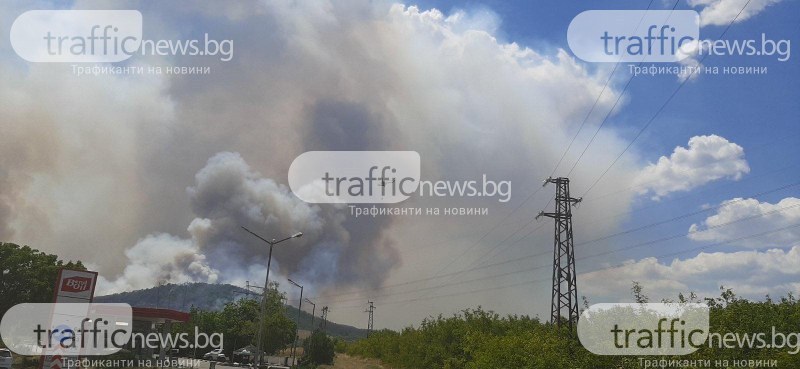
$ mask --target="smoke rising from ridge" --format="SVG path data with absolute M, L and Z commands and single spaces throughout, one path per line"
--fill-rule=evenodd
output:
M 299 275 L 318 289 L 335 288 L 339 291 L 377 287 L 391 279 L 402 281 L 431 275 L 469 248 L 483 232 L 517 206 L 549 173 L 602 89 L 609 70 L 588 68 L 562 50 L 534 50 L 498 37 L 499 20 L 492 13 L 455 11 L 451 14 L 385 2 L 266 2 L 232 2 L 226 5 L 159 3 L 159 9 L 140 6 L 148 32 L 163 38 L 184 36 L 185 27 L 236 40 L 234 59 L 226 63 L 215 59 L 131 58 L 134 65 L 209 65 L 213 73 L 195 76 L 73 76 L 68 65 L 0 63 L 0 97 L 3 134 L 0 138 L 0 175 L 13 183 L 0 189 L 0 235 L 72 259 L 87 261 L 103 275 L 106 292 L 148 287 L 158 283 L 191 281 L 224 282 L 263 281 L 267 246 L 239 228 L 243 225 L 264 236 L 280 238 L 300 230 L 306 235 L 275 247 L 273 262 L 275 276 Z M 420 153 L 424 180 L 489 178 L 512 181 L 512 202 L 502 205 L 490 198 L 410 198 L 402 206 L 489 207 L 489 216 L 478 218 L 432 217 L 351 217 L 346 208 L 305 204 L 285 188 L 287 170 L 295 157 L 309 150 L 413 150 Z M 579 194 L 627 144 L 609 127 L 602 130 L 572 175 L 573 191 Z M 576 232 L 610 232 L 620 220 L 601 216 L 626 210 L 632 195 L 622 194 L 609 201 L 586 202 L 577 216 L 595 220 Z M 597 124 L 619 96 L 613 82 L 600 98 L 595 111 L 560 169 L 572 164 Z M 603 194 L 631 180 L 640 160 L 634 151 L 624 157 L 594 191 Z M 497 232 L 506 231 L 508 225 L 524 225 L 553 195 L 543 190 Z M 497 244 L 498 236 L 493 233 L 452 266 L 457 269 Z M 551 236 L 541 232 L 525 244 L 532 248 L 552 248 Z M 0 16 L 8 25 L 20 11 L 3 2 Z M 118 6 L 97 2 L 77 2 L 74 7 L 101 8 Z M 538 304 L 518 299 L 499 300 L 503 303 Z M 399 320 L 414 312 L 409 309 L 396 312 Z M 3 203 L 15 210 L 4 218 Z M 14 56 L 2 43 L 0 52 Z M 442 304 L 464 305 L 455 299 Z
M 276 272 L 301 278 L 324 288 L 339 285 L 358 284 L 373 288 L 379 286 L 400 259 L 390 241 L 381 238 L 381 224 L 369 224 L 372 233 L 360 228 L 365 225 L 346 221 L 342 206 L 307 204 L 290 193 L 288 187 L 262 177 L 251 169 L 238 153 L 223 152 L 213 156 L 195 176 L 196 183 L 187 190 L 195 217 L 188 226 L 189 240 L 165 234 L 160 234 L 146 237 L 126 252 L 129 263 L 120 277 L 112 281 L 103 280 L 105 290 L 114 292 L 147 287 L 160 283 L 236 281 L 246 279 L 252 267 L 263 265 L 268 245 L 242 230 L 242 225 L 266 238 L 282 239 L 300 230 L 304 237 L 289 240 L 274 247 L 272 264 Z

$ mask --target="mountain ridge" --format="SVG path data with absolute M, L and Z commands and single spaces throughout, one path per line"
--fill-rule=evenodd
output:
M 107 303 L 126 303 L 136 307 L 162 308 L 189 312 L 193 307 L 202 310 L 208 310 L 219 311 L 228 303 L 244 298 L 256 298 L 259 294 L 240 287 L 228 284 L 197 283 L 167 284 L 149 288 L 94 297 L 94 302 Z M 341 338 L 348 341 L 366 337 L 368 330 L 328 321 L 326 331 L 331 336 Z M 299 318 L 299 330 L 312 330 L 311 324 L 311 314 L 301 310 Z M 294 321 L 298 320 L 298 309 L 294 306 L 286 305 L 286 315 Z M 321 321 L 320 317 L 316 316 L 314 325 L 318 328 Z

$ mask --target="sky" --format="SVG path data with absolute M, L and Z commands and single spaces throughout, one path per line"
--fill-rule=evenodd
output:
M 228 2 L 224 4 L 78 1 L 59 5 L 43 2 L 4 2 L 0 7 L 0 28 L 7 33 L 17 16 L 30 9 L 137 9 L 143 16 L 143 37 L 152 39 L 213 38 L 234 40 L 233 58 L 227 62 L 215 57 L 135 55 L 120 65 L 138 67 L 209 66 L 209 74 L 78 75 L 70 63 L 30 63 L 17 56 L 6 36 L 0 43 L 0 237 L 83 263 L 100 273 L 99 294 L 184 282 L 263 284 L 267 249 L 239 226 L 276 238 L 302 230 L 304 236 L 275 247 L 271 277 L 293 302 L 299 294 L 285 280 L 298 280 L 318 306 L 328 305 L 332 321 L 364 327 L 368 300 L 376 302 L 375 328 L 400 328 L 434 316 L 479 306 L 505 314 L 549 315 L 553 221 L 534 215 L 552 208 L 553 187 L 540 185 L 549 175 L 570 176 L 573 195 L 584 199 L 573 211 L 579 294 L 592 303 L 630 301 L 632 281 L 640 282 L 652 300 L 675 299 L 679 293 L 716 297 L 722 285 L 749 299 L 800 293 L 800 151 L 798 65 L 795 57 L 719 55 L 698 60 L 704 67 L 766 67 L 763 74 L 702 74 L 685 79 L 675 75 L 631 75 L 628 63 L 590 63 L 573 56 L 565 31 L 576 14 L 589 9 L 646 9 L 645 1 L 541 2 L 517 1 L 326 2 Z M 413 197 L 400 206 L 487 208 L 487 215 L 414 215 L 355 217 L 347 206 L 304 203 L 288 189 L 287 171 L 295 157 L 311 150 L 411 150 L 419 152 L 424 180 L 494 179 L 511 181 L 511 201 L 501 202 L 495 198 Z M 653 0 L 649 9 L 685 9 L 699 12 L 703 39 L 797 40 L 798 2 L 789 0 Z

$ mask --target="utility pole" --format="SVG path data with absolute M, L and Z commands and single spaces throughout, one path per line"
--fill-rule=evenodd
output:
M 300 317 L 302 309 L 303 293 L 304 287 L 291 279 L 287 279 L 290 283 L 299 288 L 300 288 L 300 294 L 298 310 L 298 317 L 296 323 L 295 336 L 293 342 L 291 353 L 292 353 L 292 366 L 296 365 L 296 350 L 297 342 L 299 337 L 299 333 Z
M 367 310 L 363 311 L 369 313 L 368 324 L 367 328 L 368 332 L 368 334 L 373 332 L 374 326 L 374 308 L 375 310 L 374 304 L 372 301 L 368 301 L 369 306 Z
M 264 287 L 253 284 L 250 284 L 249 281 L 246 281 L 246 290 L 247 290 L 246 294 L 248 298 L 252 295 L 260 295 L 259 293 L 255 293 L 250 289 L 259 289 L 263 291 L 264 289 Z
M 261 299 L 258 326 L 257 347 L 257 364 L 259 365 L 263 362 L 262 340 L 264 325 L 264 317 L 266 313 L 266 309 L 268 297 L 269 285 L 269 276 L 273 247 L 277 244 L 293 238 L 298 238 L 302 236 L 303 232 L 298 232 L 280 240 L 274 240 L 276 239 L 269 240 L 257 234 L 243 226 L 240 227 L 257 238 L 263 241 L 269 245 L 269 251 L 265 281 L 265 285 L 263 288 L 263 295 Z
M 327 318 L 328 310 L 329 310 L 328 306 L 324 306 L 322 309 L 322 321 L 323 319 L 322 325 L 322 329 L 324 333 L 326 331 L 327 323 Z
M 314 330 L 315 313 L 315 303 L 310 300 L 311 299 L 306 298 L 305 301 L 312 305 L 311 327 L 312 333 L 315 329 Z
M 551 322 L 559 327 L 562 325 L 562 320 L 566 319 L 570 332 L 578 319 L 578 306 L 573 239 L 572 216 L 571 209 L 573 204 L 579 203 L 582 199 L 570 197 L 569 186 L 569 179 L 565 177 L 551 178 L 544 181 L 543 187 L 552 182 L 556 185 L 555 212 L 551 213 L 541 212 L 537 215 L 537 219 L 543 216 L 555 219 L 554 236 L 554 256 L 552 278 L 551 311 Z

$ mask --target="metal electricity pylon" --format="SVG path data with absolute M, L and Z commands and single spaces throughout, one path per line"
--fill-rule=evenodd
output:
M 372 301 L 368 301 L 369 307 L 364 311 L 369 314 L 367 330 L 368 330 L 368 334 L 372 332 L 374 327 L 374 311 L 375 309 L 374 304 Z
M 565 319 L 571 331 L 579 316 L 578 311 L 578 306 L 575 265 L 571 208 L 573 204 L 579 203 L 582 199 L 570 197 L 569 186 L 569 179 L 565 177 L 551 178 L 544 181 L 543 187 L 552 182 L 556 185 L 555 212 L 549 213 L 542 211 L 537 215 L 537 219 L 542 216 L 549 217 L 555 219 L 554 252 L 551 303 L 551 323 L 555 324 L 560 327 Z
M 329 310 L 328 306 L 324 306 L 322 309 L 322 329 L 324 333 L 326 331 L 327 323 L 327 315 Z

